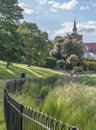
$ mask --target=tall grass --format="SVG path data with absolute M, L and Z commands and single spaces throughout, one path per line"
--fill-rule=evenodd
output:
M 16 93 L 15 96 L 13 93 L 14 98 L 15 98 L 26 105 L 27 105 L 34 108 L 39 108 L 37 109 L 41 110 L 42 104 L 45 98 L 52 89 L 54 89 L 55 85 L 56 81 L 57 83 L 58 75 L 56 76 L 48 77 L 44 78 L 40 78 L 30 81 L 31 80 L 26 81 L 26 83 L 24 84 L 20 93 Z
M 75 125 L 79 127 L 80 129 L 81 130 L 95 130 L 96 128 L 96 109 L 96 85 L 94 86 L 83 85 L 83 81 L 82 84 L 77 82 L 75 78 L 75 82 L 74 80 L 69 83 L 67 83 L 63 85 L 61 85 L 55 88 L 54 91 L 50 92 L 48 95 L 48 96 L 45 101 L 43 106 L 42 111 L 58 119 L 68 123 L 72 125 Z M 95 81 L 96 83 L 96 78 Z
M 2 81 L 1 79 L 0 84 L 0 130 L 5 130 L 5 124 L 4 115 L 3 102 L 4 101 L 3 96 L 4 87 L 5 81 Z
M 51 78 L 47 79 L 43 79 L 32 82 L 34 83 L 28 82 L 27 82 L 20 93 L 16 98 L 20 99 L 23 103 L 29 106 L 40 110 L 47 114 L 71 125 L 75 125 L 79 127 L 80 129 L 81 130 L 95 130 L 96 128 L 96 113 L 95 115 L 96 109 L 96 78 L 95 76 L 89 77 L 91 76 L 79 77 L 75 77 L 71 78 L 62 76 L 58 76 L 54 78 L 54 80 Z M 37 98 L 39 98 L 44 99 L 39 103 L 35 104 L 33 100 Z M 45 93 L 44 97 L 41 95 L 41 91 L 44 95 Z M 94 80 L 94 84 L 93 82 Z

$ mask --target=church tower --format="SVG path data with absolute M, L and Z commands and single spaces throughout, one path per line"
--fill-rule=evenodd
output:
M 80 35 L 77 33 L 76 20 L 74 20 L 73 28 L 72 31 L 73 31 L 71 35 L 73 37 L 79 41 L 80 39 L 82 42 L 82 35 Z
M 77 34 L 77 29 L 76 24 L 76 20 L 74 20 L 73 30 L 72 28 L 73 32 L 73 34 Z

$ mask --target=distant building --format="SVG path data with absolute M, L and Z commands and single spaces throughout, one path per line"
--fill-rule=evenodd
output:
M 89 57 L 87 56 L 96 57 L 96 43 L 86 43 L 82 44 L 84 45 L 84 57 Z
M 84 43 L 84 47 L 85 47 L 94 51 L 96 51 L 96 43 Z
M 77 39 L 78 41 L 81 40 L 83 44 L 84 50 L 84 57 L 90 56 L 95 57 L 96 57 L 96 43 L 83 43 L 83 35 L 81 35 L 77 33 L 76 20 L 74 20 L 73 28 L 72 31 L 73 31 L 71 35 L 72 37 Z
M 73 31 L 71 35 L 73 37 L 77 39 L 77 40 L 81 40 L 82 42 L 82 35 L 80 35 L 77 33 L 76 20 L 74 20 L 74 23 L 72 31 L 73 29 Z

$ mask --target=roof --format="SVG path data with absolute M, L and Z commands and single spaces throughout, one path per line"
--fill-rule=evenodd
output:
M 96 50 L 96 43 L 84 43 L 84 46 L 90 48 L 88 49 Z
M 74 20 L 73 30 L 77 30 L 76 25 L 76 20 Z

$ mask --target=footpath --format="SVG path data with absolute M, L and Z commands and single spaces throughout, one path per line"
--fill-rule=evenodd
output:
M 75 73 L 71 74 L 71 71 L 61 70 L 58 71 L 61 72 L 66 76 L 70 77 L 74 77 L 78 76 L 78 77 L 91 75 L 96 75 L 96 73 L 92 72 L 90 72 L 78 73 L 77 74 Z

